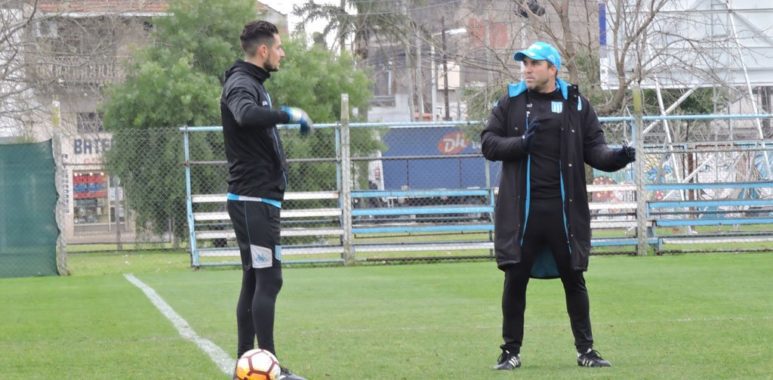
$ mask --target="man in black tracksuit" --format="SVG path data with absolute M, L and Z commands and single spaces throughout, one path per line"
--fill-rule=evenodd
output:
M 530 278 L 561 278 L 565 292 L 567 309 L 577 351 L 577 365 L 592 367 L 611 366 L 593 348 L 588 296 L 583 274 L 587 268 L 591 236 L 584 163 L 601 170 L 617 171 L 636 159 L 633 147 L 614 149 L 607 146 L 595 112 L 586 99 L 579 95 L 576 85 L 570 85 L 557 77 L 561 62 L 559 53 L 552 45 L 537 41 L 527 49 L 516 53 L 513 58 L 524 63 L 524 81 L 509 86 L 508 93 L 496 105 L 481 136 L 483 155 L 490 160 L 503 162 L 495 213 L 495 248 L 498 267 L 505 272 L 502 306 L 503 314 L 503 339 L 502 352 L 494 369 L 511 370 L 521 366 L 520 351 L 523 338 L 526 287 Z
M 221 100 L 221 111 L 226 155 L 229 169 L 227 207 L 235 232 L 241 255 L 243 273 L 241 290 L 237 306 L 238 347 L 237 357 L 254 348 L 256 336 L 259 347 L 276 354 L 273 335 L 276 298 L 282 285 L 280 231 L 280 209 L 287 183 L 287 161 L 276 127 L 277 123 L 299 123 L 303 134 L 307 134 L 313 124 L 304 111 L 298 108 L 284 107 L 280 110 L 273 110 L 271 99 L 263 84 L 270 76 L 270 72 L 277 71 L 284 53 L 276 25 L 263 21 L 254 21 L 245 26 L 240 37 L 246 59 L 237 61 L 226 71 Z M 279 379 L 288 380 L 304 379 L 282 367 Z

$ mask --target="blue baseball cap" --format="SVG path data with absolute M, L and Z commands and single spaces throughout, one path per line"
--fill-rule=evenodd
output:
M 539 41 L 534 43 L 525 50 L 521 50 L 516 52 L 513 57 L 515 61 L 522 61 L 527 57 L 533 60 L 544 60 L 553 64 L 557 70 L 560 70 L 561 64 L 561 58 L 557 49 L 549 43 Z

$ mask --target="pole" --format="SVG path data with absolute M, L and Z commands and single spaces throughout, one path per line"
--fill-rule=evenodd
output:
M 186 210 L 189 234 L 189 247 L 191 255 L 191 265 L 194 267 L 200 267 L 199 254 L 196 242 L 195 221 L 193 216 L 192 203 L 191 174 L 189 133 L 187 124 L 184 127 L 184 138 L 183 142 L 184 154 L 185 181 L 186 187 Z
M 115 220 L 116 232 L 116 247 L 118 251 L 122 250 L 121 230 L 120 215 L 120 208 L 121 206 L 119 196 L 119 188 L 120 180 L 116 177 L 115 181 L 110 181 L 110 175 L 108 179 L 111 183 L 113 190 L 113 207 Z
M 417 54 L 416 63 L 416 84 L 417 88 L 419 121 L 424 121 L 424 115 L 425 111 L 424 104 L 424 88 L 422 68 L 422 58 L 420 33 L 417 29 L 416 34 L 416 56 Z
M 414 121 L 415 108 L 414 99 L 415 91 L 415 87 L 413 83 L 414 74 L 413 69 L 413 61 L 411 57 L 410 41 L 407 37 L 405 40 L 405 48 L 404 46 L 406 64 L 407 76 L 412 84 L 408 86 L 409 93 L 408 102 L 410 116 L 409 120 Z
M 444 97 L 445 115 L 444 120 L 451 120 L 450 115 L 449 96 L 448 79 L 448 75 L 446 47 L 446 37 L 445 28 L 444 17 L 441 17 L 442 42 L 442 57 L 444 77 Z
M 740 63 L 743 71 L 749 98 L 753 109 L 754 114 L 759 114 L 759 112 L 752 88 L 751 82 L 749 76 L 747 66 L 744 59 L 744 55 L 742 51 L 734 20 L 735 16 L 730 0 L 726 0 L 726 6 L 728 10 L 730 23 Z M 763 149 L 765 147 L 765 137 L 760 118 L 756 118 L 755 121 Z M 768 177 L 771 177 L 771 172 L 770 159 L 767 150 L 762 151 L 765 163 L 764 162 Z
M 339 35 L 338 35 L 340 55 L 342 55 L 345 53 L 346 35 L 339 29 L 338 31 Z M 347 1 L 345 0 L 340 0 L 340 6 L 341 12 L 345 14 L 346 13 L 346 9 Z
M 350 148 L 349 111 L 349 99 L 348 94 L 341 94 L 341 174 L 342 178 L 341 183 L 341 196 L 340 196 L 342 212 L 342 223 L 343 233 L 342 237 L 343 253 L 343 257 L 345 264 L 352 264 L 354 261 L 354 253 L 352 249 L 352 206 L 351 197 L 352 181 L 351 176 L 352 172 Z
M 643 135 L 642 94 L 638 83 L 633 85 L 633 104 L 635 120 L 633 127 L 634 145 L 638 155 L 637 159 L 634 163 L 636 191 L 636 198 L 637 210 L 636 214 L 637 224 L 637 255 L 644 256 L 648 254 L 647 227 L 646 196 L 644 186 L 644 166 Z
M 430 46 L 430 54 L 431 76 L 431 111 L 432 117 L 431 119 L 433 122 L 437 120 L 436 114 L 437 94 L 437 78 L 435 56 L 435 52 L 434 39 Z
M 489 3 L 487 7 L 487 20 L 485 28 L 485 40 L 484 42 L 485 54 L 486 76 L 487 74 L 485 89 L 485 101 L 487 105 L 491 100 L 489 94 L 489 89 L 493 82 L 493 76 L 491 64 L 491 56 L 490 52 L 492 48 L 490 45 L 491 41 L 491 37 L 490 28 L 492 18 L 491 13 L 491 3 Z
M 403 42 L 404 42 L 405 60 L 406 69 L 407 73 L 407 77 L 410 83 L 408 87 L 409 92 L 408 96 L 409 118 L 410 121 L 415 121 L 414 115 L 416 114 L 415 99 L 415 80 L 414 61 L 412 57 L 411 41 L 410 36 L 405 36 Z M 408 14 L 407 5 L 405 0 L 401 0 L 402 13 L 406 15 Z M 407 31 L 409 25 L 407 24 L 408 20 L 406 18 L 406 22 L 405 26 Z

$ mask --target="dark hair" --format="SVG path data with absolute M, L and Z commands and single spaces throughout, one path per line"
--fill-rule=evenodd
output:
M 270 47 L 275 42 L 274 35 L 279 33 L 276 26 L 268 21 L 256 20 L 246 24 L 240 36 L 242 50 L 249 56 L 254 56 L 258 46 L 265 44 Z

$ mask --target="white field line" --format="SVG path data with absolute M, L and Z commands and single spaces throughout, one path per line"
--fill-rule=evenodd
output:
M 123 274 L 126 279 L 145 293 L 145 294 L 156 307 L 173 325 L 182 337 L 194 343 L 211 358 L 214 363 L 227 375 L 231 375 L 236 361 L 228 355 L 224 350 L 209 340 L 201 337 L 194 331 L 185 319 L 184 319 L 176 312 L 172 308 L 156 291 L 131 274 Z

